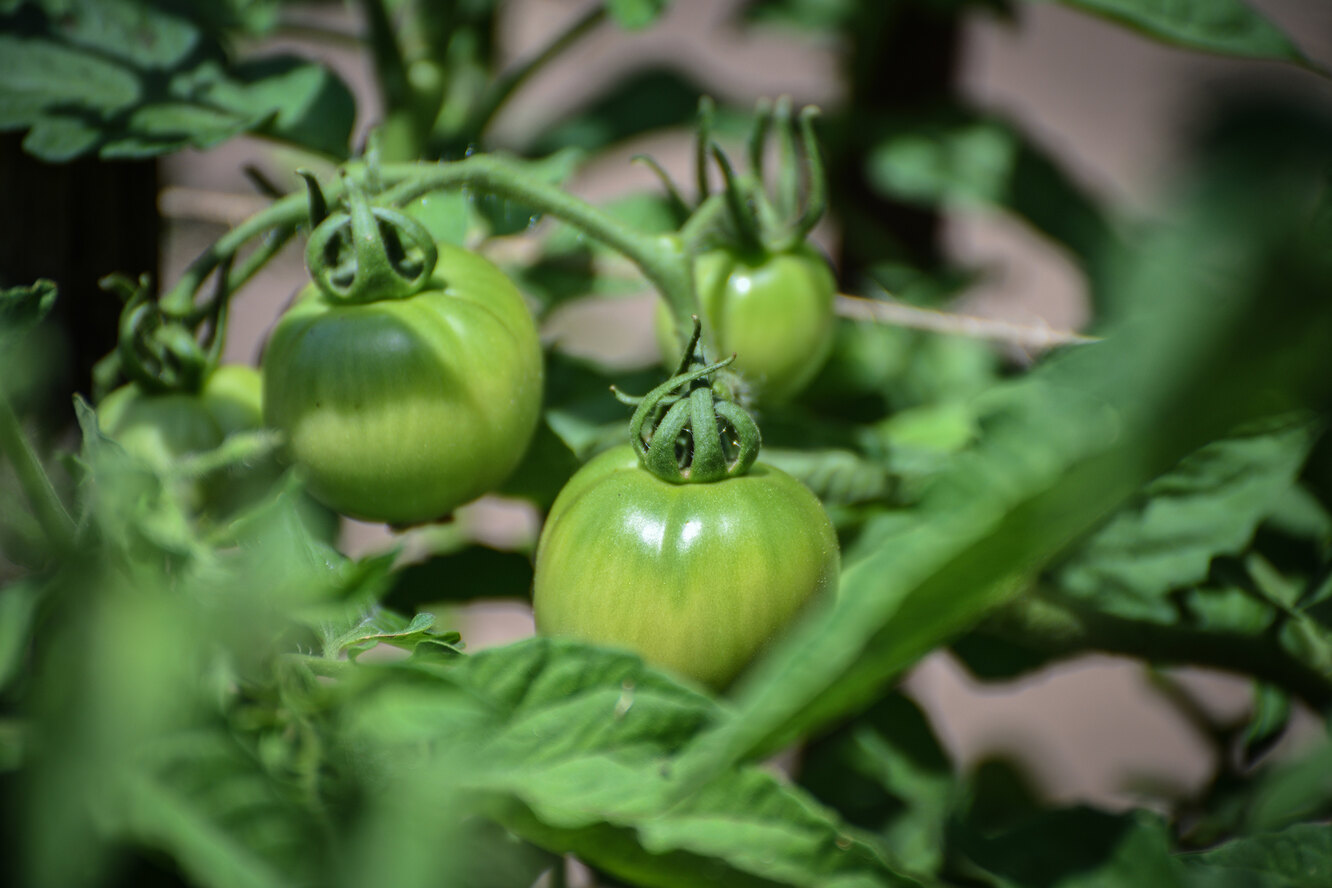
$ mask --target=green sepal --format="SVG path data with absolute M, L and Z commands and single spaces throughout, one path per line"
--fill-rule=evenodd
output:
M 347 211 L 332 214 L 316 225 L 307 244 L 306 262 L 312 280 L 329 299 L 339 303 L 358 304 L 409 297 L 427 286 L 438 259 L 438 250 L 428 230 L 420 222 L 397 210 L 372 205 L 360 184 L 350 177 L 346 181 Z M 312 189 L 312 212 L 316 203 Z
M 712 375 L 734 361 L 734 356 L 713 364 L 707 364 L 699 344 L 701 325 L 695 316 L 693 333 L 678 372 L 641 398 L 626 397 L 617 391 L 616 396 L 626 403 L 636 403 L 637 407 L 630 422 L 630 440 L 643 466 L 655 476 L 670 483 L 710 483 L 745 474 L 757 458 L 762 438 L 757 425 L 747 412 L 714 390 Z M 722 439 L 722 428 L 730 430 L 730 449 Z

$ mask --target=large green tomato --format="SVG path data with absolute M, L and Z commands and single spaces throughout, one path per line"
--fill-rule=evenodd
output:
M 409 297 L 354 304 L 335 303 L 312 283 L 274 328 L 263 358 L 264 413 L 267 424 L 285 433 L 290 457 L 302 470 L 310 491 L 325 504 L 351 517 L 405 525 L 436 519 L 499 485 L 518 464 L 536 427 L 542 390 L 542 357 L 535 324 L 517 288 L 492 263 L 461 248 L 441 243 L 433 277 L 424 290 Z
M 717 352 L 722 355 L 737 355 L 731 369 L 748 382 L 760 400 L 778 402 L 790 399 L 808 385 L 827 358 L 833 342 L 835 281 L 826 261 L 813 247 L 804 244 L 788 252 L 751 255 L 726 248 L 703 253 L 694 264 L 695 280 L 704 322 L 711 330 Z M 668 364 L 678 362 L 680 348 L 670 313 L 663 301 L 657 308 L 657 338 Z
M 540 538 L 536 558 L 534 604 L 538 632 L 631 649 L 651 662 L 721 689 L 808 603 L 835 592 L 839 567 L 838 537 L 817 498 L 796 479 L 759 461 L 744 475 L 712 483 L 674 484 L 662 481 L 640 466 L 637 454 L 626 444 L 598 456 L 574 475 L 554 503 Z

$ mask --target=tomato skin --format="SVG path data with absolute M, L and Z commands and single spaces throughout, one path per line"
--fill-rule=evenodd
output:
M 760 400 L 775 402 L 788 401 L 807 386 L 826 360 L 833 344 L 835 280 L 825 259 L 812 247 L 804 243 L 791 252 L 746 254 L 730 249 L 718 249 L 701 254 L 695 262 L 694 271 L 700 306 L 719 355 L 737 355 L 732 369 L 750 384 Z M 675 337 L 671 316 L 663 301 L 657 309 L 657 339 L 668 364 L 678 361 L 680 346 Z
M 542 357 L 535 324 L 517 288 L 490 262 L 459 247 L 441 242 L 435 274 L 425 289 L 409 298 L 337 305 L 311 284 L 276 325 L 263 357 L 265 422 L 286 434 L 290 458 L 301 468 L 312 495 L 335 510 L 360 519 L 408 524 L 437 519 L 500 484 L 519 463 L 536 428 L 542 390 Z
M 653 663 L 717 688 L 725 687 L 806 604 L 835 593 L 840 561 L 836 534 L 818 499 L 800 481 L 759 461 L 745 475 L 707 484 L 670 484 L 642 468 L 633 449 L 625 444 L 596 457 L 574 475 L 553 505 L 537 547 L 534 602 L 537 632 L 631 649 Z

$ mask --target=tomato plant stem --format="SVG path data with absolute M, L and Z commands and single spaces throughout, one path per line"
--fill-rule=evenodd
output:
M 530 177 L 505 160 L 486 155 L 477 155 L 458 162 L 438 164 L 388 164 L 381 169 L 381 176 L 386 183 L 401 182 L 386 195 L 392 203 L 405 203 L 432 191 L 453 187 L 469 187 L 523 204 L 539 212 L 559 219 L 629 258 L 657 288 L 670 305 L 678 327 L 689 330 L 689 318 L 698 311 L 684 242 L 676 235 L 650 235 L 634 230 L 590 204 L 568 194 L 556 186 Z

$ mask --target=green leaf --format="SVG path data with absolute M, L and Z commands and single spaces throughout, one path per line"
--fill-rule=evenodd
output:
M 795 450 L 764 447 L 761 457 L 764 461 L 792 475 L 811 489 L 822 500 L 829 504 L 842 505 L 874 501 L 886 498 L 893 487 L 892 477 L 885 467 L 852 451 L 839 449 Z
M 536 140 L 528 151 L 539 155 L 571 145 L 590 153 L 637 135 L 658 129 L 692 124 L 696 118 L 701 88 L 673 69 L 652 69 L 614 80 L 603 93 L 593 98 Z
M 347 156 L 356 112 L 355 101 L 347 85 L 327 67 L 293 56 L 282 55 L 246 60 L 234 66 L 221 78 L 200 94 L 200 100 L 228 111 L 245 120 L 260 119 L 264 122 L 255 126 L 259 133 L 309 148 L 340 159 Z
M 0 129 L 31 128 L 24 145 L 29 152 L 48 161 L 64 161 L 95 150 L 107 158 L 152 156 L 186 147 L 208 148 L 241 132 L 254 131 L 340 158 L 346 156 L 356 108 L 349 90 L 327 67 L 291 56 L 252 59 L 228 66 L 218 27 L 221 20 L 244 20 L 248 15 L 238 7 L 235 16 L 217 9 L 138 0 L 53 0 L 16 17 L 15 34 L 0 33 L 0 53 L 8 62 L 0 71 Z
M 0 129 L 26 128 L 41 120 L 49 108 L 76 106 L 97 118 L 106 118 L 132 104 L 140 95 L 139 82 L 133 73 L 121 65 L 48 40 L 0 33 L 0 54 L 6 61 L 0 68 Z
M 1240 739 L 1243 761 L 1249 765 L 1267 752 L 1284 734 L 1292 713 L 1290 697 L 1279 689 L 1270 685 L 1255 683 L 1253 691 L 1253 713 Z
M 1323 888 L 1332 883 L 1332 825 L 1320 824 L 1297 824 L 1279 832 L 1262 834 L 1234 840 L 1207 851 L 1183 856 L 1192 884 L 1199 886 L 1261 885 L 1265 888 Z
M 884 134 L 866 158 L 868 182 L 881 195 L 930 207 L 941 206 L 968 209 L 991 207 L 1009 210 L 1077 255 L 1084 263 L 1093 267 L 1112 235 L 1107 219 L 1093 198 L 1036 145 L 1005 120 L 960 109 L 949 109 L 929 115 L 883 121 Z
M 661 810 L 665 758 L 716 716 L 717 704 L 643 665 L 638 658 L 566 642 L 538 639 L 468 657 L 452 674 L 468 688 L 488 701 L 502 720 L 485 738 L 486 763 L 462 778 L 471 788 L 504 795 L 492 810 L 504 825 L 548 849 L 569 851 L 616 877 L 651 886 L 846 885 L 908 885 L 869 846 L 806 795 L 758 768 L 742 768 L 722 776 L 679 806 Z
M 0 691 L 6 690 L 19 672 L 32 639 L 33 622 L 41 592 L 40 586 L 35 581 L 23 580 L 0 589 Z
M 612 18 L 622 27 L 629 30 L 637 30 L 645 28 L 655 23 L 668 6 L 669 0 L 606 0 L 606 8 Z
M 326 628 L 323 643 L 323 656 L 332 659 L 346 652 L 353 661 L 359 655 L 381 644 L 387 644 L 411 651 L 424 642 L 437 648 L 451 649 L 453 653 L 462 653 L 456 646 L 461 637 L 457 632 L 437 633 L 431 631 L 436 621 L 435 615 L 428 613 L 418 613 L 410 619 L 384 608 L 375 608 L 339 634 L 333 635 Z
M 855 825 L 882 835 L 893 857 L 911 872 L 936 874 L 942 866 L 947 822 L 958 792 L 950 761 L 937 740 L 923 712 L 909 698 L 896 694 L 885 698 L 857 720 L 808 746 L 803 756 L 799 782 Z
M 1285 34 L 1260 13 L 1242 0 L 1052 0 L 1067 6 L 1102 16 L 1129 26 L 1153 38 L 1191 49 L 1250 58 L 1286 61 L 1308 67 L 1314 67 Z
M 1116 616 L 1171 624 L 1179 615 L 1169 593 L 1174 589 L 1195 585 L 1207 577 L 1213 557 L 1238 554 L 1248 545 L 1256 529 L 1291 488 L 1316 439 L 1317 427 L 1305 416 L 1291 416 L 1207 445 L 1149 484 L 1051 573 L 1051 582 L 1060 592 Z

